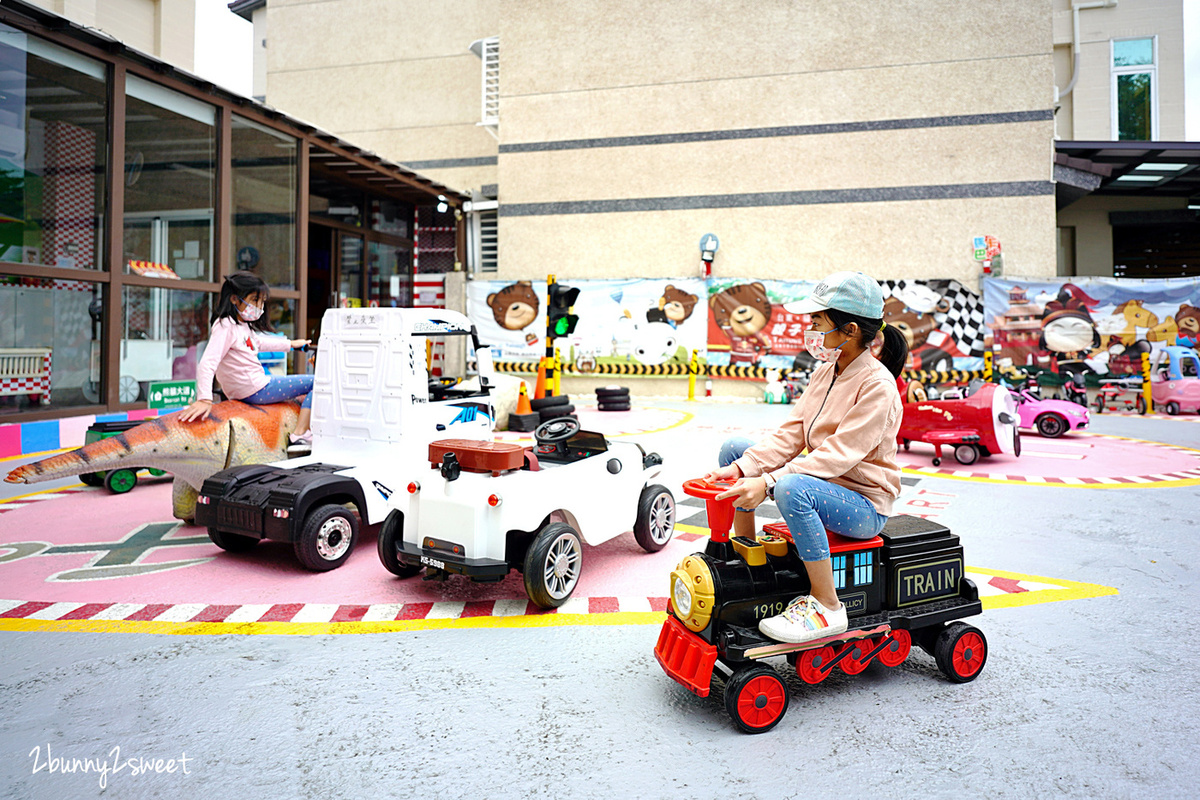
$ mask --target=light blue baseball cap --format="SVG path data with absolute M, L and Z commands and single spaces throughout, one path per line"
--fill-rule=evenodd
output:
M 881 287 L 875 279 L 861 272 L 839 271 L 824 278 L 807 298 L 788 305 L 788 311 L 800 314 L 810 314 L 830 309 L 835 309 L 850 314 L 872 320 L 882 319 L 884 301 Z

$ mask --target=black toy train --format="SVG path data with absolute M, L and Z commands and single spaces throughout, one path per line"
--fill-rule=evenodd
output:
M 957 537 L 942 525 L 913 516 L 891 517 L 880 536 L 862 542 L 829 534 L 837 596 L 848 609 L 849 625 L 845 633 L 801 644 L 781 643 L 761 635 L 758 621 L 780 613 L 791 599 L 809 592 L 809 580 L 784 523 L 768 524 L 756 540 L 729 534 L 733 513 L 732 502 L 711 499 L 728 486 L 695 480 L 684 483 L 684 492 L 707 499 L 711 537 L 704 552 L 686 556 L 672 573 L 668 612 L 655 648 L 655 657 L 670 677 L 700 697 L 709 696 L 713 672 L 720 669 L 725 679 L 724 701 L 728 712 L 742 731 L 761 734 L 775 726 L 787 710 L 790 695 L 781 674 L 759 660 L 784 655 L 807 684 L 820 683 L 836 666 L 851 675 L 861 673 L 873 659 L 893 668 L 905 661 L 914 643 L 932 655 L 941 671 L 953 682 L 967 682 L 978 676 L 987 659 L 987 642 L 981 630 L 956 620 L 982 613 L 976 584 L 964 575 L 963 550 Z

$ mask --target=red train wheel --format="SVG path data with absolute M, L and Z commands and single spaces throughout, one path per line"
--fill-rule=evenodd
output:
M 845 643 L 844 648 L 849 648 L 851 652 L 839 662 L 839 666 L 847 675 L 857 675 L 865 670 L 869 662 L 863 659 L 874 649 L 876 642 L 870 638 L 863 638 Z
M 912 639 L 908 631 L 896 629 L 891 632 L 891 641 L 877 654 L 876 659 L 889 668 L 898 666 L 905 661 L 911 651 Z
M 829 671 L 820 669 L 831 661 L 835 654 L 833 647 L 827 646 L 801 652 L 796 659 L 796 670 L 799 677 L 806 683 L 813 685 L 819 683 L 828 676 Z
M 760 733 L 768 731 L 776 725 L 786 712 L 789 701 L 788 687 L 776 671 L 768 667 L 756 665 L 739 671 L 729 678 L 724 695 L 726 709 L 740 730 L 747 733 Z
M 949 625 L 939 634 L 934 647 L 934 654 L 938 667 L 952 682 L 966 682 L 975 679 L 985 664 L 987 657 L 987 644 L 983 634 L 979 629 L 961 622 L 957 622 Z

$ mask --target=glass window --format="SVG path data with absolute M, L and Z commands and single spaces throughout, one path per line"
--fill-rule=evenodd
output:
M 411 265 L 411 251 L 388 244 L 373 242 L 369 244 L 369 268 L 368 305 L 384 307 L 410 307 L 413 302 L 413 289 Z
M 1157 138 L 1155 42 L 1153 38 L 1112 41 L 1113 101 L 1113 128 L 1116 140 L 1148 141 Z
M 232 116 L 232 171 L 233 177 L 232 262 L 240 268 L 253 269 L 272 287 L 296 289 L 295 245 L 297 140 L 240 117 Z
M 1113 67 L 1121 67 L 1147 65 L 1153 65 L 1154 61 L 1153 52 L 1153 38 L 1113 41 Z
M 63 268 L 100 269 L 102 262 L 107 103 L 105 67 L 101 64 L 0 23 L 0 262 L 55 266 Z
M 871 552 L 862 552 L 854 554 L 854 585 L 861 586 L 870 584 L 873 579 L 873 565 Z
M 215 107 L 132 75 L 127 80 L 124 241 L 126 271 L 141 274 L 166 266 L 182 279 L 213 280 L 213 221 L 215 198 L 216 138 Z
M 363 217 L 364 193 L 360 190 L 348 187 L 323 177 L 321 170 L 322 160 L 313 155 L 313 173 L 310 183 L 310 214 L 319 217 L 361 228 Z
M 353 235 L 341 235 L 340 240 L 340 258 L 338 303 L 341 308 L 350 307 L 354 308 L 366 306 L 366 285 L 363 258 L 364 244 L 361 236 Z
M 371 230 L 405 238 L 411 238 L 410 222 L 413 212 L 412 206 L 393 199 L 381 198 L 370 200 L 370 226 Z
M 61 408 L 99 402 L 101 318 L 103 285 L 84 281 L 44 279 L 10 276 L 0 278 L 0 415 L 31 410 Z
M 124 317 L 120 345 L 119 393 L 121 402 L 146 401 L 148 384 L 155 381 L 195 379 L 197 362 L 208 339 L 214 294 L 210 293 L 126 285 L 123 292 Z

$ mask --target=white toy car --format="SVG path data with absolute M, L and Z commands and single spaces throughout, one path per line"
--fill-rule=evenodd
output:
M 411 477 L 407 510 L 394 509 L 383 522 L 378 541 L 380 560 L 392 574 L 409 578 L 424 569 L 428 580 L 459 574 L 481 582 L 501 581 L 513 567 L 523 573 L 525 588 L 531 602 L 545 609 L 562 605 L 577 587 L 583 565 L 583 542 L 595 546 L 631 530 L 640 546 L 650 553 L 663 549 L 673 535 L 676 517 L 675 498 L 665 486 L 652 483 L 661 471 L 661 457 L 632 442 L 608 442 L 602 434 L 583 430 L 575 417 L 562 417 L 545 422 L 535 430 L 536 447 L 512 443 L 444 440 L 429 444 L 430 465 Z

